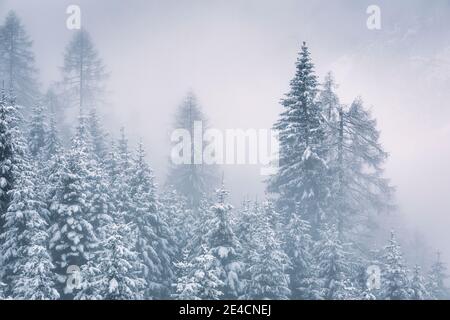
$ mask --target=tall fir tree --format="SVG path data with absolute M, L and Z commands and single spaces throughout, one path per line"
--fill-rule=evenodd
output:
M 65 294 L 65 297 L 71 297 L 73 293 L 73 288 L 65 285 L 68 266 L 76 266 L 80 268 L 89 260 L 93 251 L 98 247 L 98 240 L 90 219 L 88 198 L 90 189 L 88 164 L 89 160 L 85 146 L 77 135 L 73 142 L 73 146 L 67 152 L 64 157 L 60 159 L 59 172 L 55 175 L 58 179 L 51 203 L 53 223 L 49 230 L 50 234 L 50 247 L 56 268 L 58 274 L 61 282 L 59 288 L 61 293 Z
M 24 27 L 16 13 L 14 11 L 10 11 L 4 23 L 0 28 L 0 79 L 5 80 L 5 85 L 15 93 L 18 104 L 31 108 L 35 101 L 39 95 L 39 90 L 37 80 L 37 70 L 35 66 L 35 57 L 32 48 L 32 42 L 29 38 Z
M 146 298 L 152 299 L 161 298 L 167 296 L 170 289 L 170 282 L 173 276 L 171 256 L 172 258 L 171 250 L 174 249 L 168 226 L 166 225 L 161 213 L 157 197 L 153 173 L 146 161 L 146 155 L 142 143 L 139 143 L 129 171 L 129 178 L 128 183 L 131 202 L 131 210 L 128 214 L 128 218 L 136 227 L 137 240 L 136 249 L 143 264 L 143 277 L 147 282 Z
M 95 48 L 90 35 L 86 30 L 82 29 L 76 32 L 66 48 L 62 70 L 63 79 L 61 84 L 64 91 L 64 95 L 68 98 L 70 106 L 80 108 L 86 111 L 92 107 L 96 106 L 105 90 L 105 81 L 108 75 L 105 70 L 105 67 Z
M 269 181 L 269 191 L 278 195 L 278 203 L 283 213 L 294 212 L 296 205 L 300 205 L 303 216 L 310 224 L 313 236 L 317 237 L 320 224 L 327 211 L 327 200 L 329 193 L 328 169 L 326 161 L 327 151 L 325 140 L 325 125 L 320 106 L 317 102 L 317 80 L 308 48 L 304 42 L 296 64 L 296 73 L 290 84 L 290 90 L 282 101 L 284 109 L 274 127 L 279 133 L 280 158 L 278 172 Z
M 217 177 L 216 166 L 202 163 L 198 163 L 196 153 L 203 157 L 203 149 L 199 150 L 198 145 L 194 143 L 195 135 L 201 134 L 202 138 L 204 133 L 208 127 L 208 122 L 205 116 L 201 110 L 196 97 L 193 92 L 189 92 L 183 102 L 178 109 L 175 116 L 174 129 L 182 129 L 188 131 L 190 139 L 187 148 L 183 148 L 182 153 L 188 155 L 189 163 L 177 164 L 171 163 L 167 179 L 167 185 L 175 187 L 177 191 L 188 199 L 189 206 L 197 209 L 203 196 L 209 195 L 211 190 L 217 185 Z M 201 132 L 196 132 L 195 127 L 196 123 L 201 123 Z

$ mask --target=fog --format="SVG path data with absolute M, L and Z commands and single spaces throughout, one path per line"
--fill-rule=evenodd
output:
M 111 74 L 107 102 L 102 109 L 110 132 L 115 135 L 123 124 L 132 142 L 142 138 L 148 151 L 150 161 L 160 182 L 164 182 L 172 115 L 188 90 L 194 90 L 213 128 L 269 129 L 281 110 L 279 101 L 287 91 L 294 72 L 294 63 L 302 41 L 307 41 L 319 76 L 323 78 L 326 72 L 333 71 L 340 86 L 339 91 L 342 102 L 349 103 L 357 96 L 362 96 L 365 104 L 370 106 L 382 133 L 382 142 L 390 154 L 386 167 L 386 175 L 396 187 L 397 214 L 404 216 L 411 230 L 417 229 L 424 233 L 433 247 L 443 250 L 445 259 L 450 263 L 450 195 L 450 89 L 450 4 L 447 0 L 424 1 L 312 1 L 198 1 L 99 0 L 89 1 L 41 0 L 0 0 L 0 19 L 11 9 L 16 10 L 33 41 L 43 89 L 59 78 L 59 67 L 63 64 L 62 53 L 73 31 L 66 29 L 66 7 L 71 4 L 79 4 L 82 12 L 82 26 L 90 32 L 99 52 Z M 264 183 L 258 166 L 224 166 L 226 182 L 232 193 L 233 202 L 238 205 L 243 196 L 264 197 Z M 380 5 L 382 30 L 368 30 L 366 8 L 372 4 Z

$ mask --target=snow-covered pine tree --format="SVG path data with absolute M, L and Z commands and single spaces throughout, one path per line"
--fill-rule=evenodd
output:
M 0 233 L 3 233 L 4 215 L 6 213 L 10 200 L 9 192 L 13 187 L 14 182 L 12 168 L 12 164 L 14 163 L 15 149 L 14 133 L 15 131 L 15 115 L 16 111 L 13 104 L 11 104 L 5 93 L 4 86 L 0 93 Z
M 47 211 L 40 197 L 36 166 L 30 158 L 24 137 L 19 127 L 19 120 L 16 113 L 14 101 L 7 101 L 3 91 L 0 104 L 1 134 L 4 151 L 3 168 L 8 177 L 2 176 L 2 186 L 8 200 L 1 215 L 4 224 L 0 234 L 0 249 L 3 265 L 2 273 L 4 274 L 8 295 L 14 298 L 22 299 L 41 298 L 56 299 L 58 295 L 54 288 L 53 267 L 50 256 L 47 250 Z
M 117 146 L 117 164 L 120 172 L 125 172 L 130 168 L 131 164 L 132 157 L 131 156 L 128 145 L 128 140 L 125 133 L 125 128 L 121 126 L 120 131 L 120 135 Z
M 53 271 L 54 267 L 47 245 L 48 241 L 47 224 L 48 215 L 45 203 L 40 200 L 39 195 L 37 178 L 35 174 L 36 170 L 33 166 L 26 164 L 27 160 L 31 163 L 29 159 L 24 159 L 24 163 L 20 167 L 20 173 L 15 176 L 17 185 L 11 192 L 11 202 L 5 217 L 5 231 L 2 235 L 4 241 L 1 247 L 2 254 L 5 260 L 6 273 L 10 275 L 9 290 L 11 296 L 15 299 L 37 300 L 52 299 L 58 299 L 59 295 L 56 289 L 56 278 Z
M 222 290 L 225 284 L 221 279 L 222 270 L 221 272 L 220 263 L 212 252 L 206 245 L 201 245 L 201 254 L 190 260 L 188 252 L 186 252 L 182 261 L 176 264 L 180 275 L 174 285 L 175 292 L 172 296 L 176 299 L 185 300 L 218 300 L 224 297 Z
M 65 285 L 67 270 L 68 266 L 76 266 L 80 268 L 89 260 L 93 251 L 98 247 L 98 240 L 95 233 L 90 219 L 88 198 L 90 189 L 88 164 L 89 160 L 85 145 L 78 134 L 74 139 L 72 146 L 60 160 L 58 167 L 59 172 L 54 174 L 57 179 L 51 205 L 52 217 L 53 223 L 49 230 L 50 234 L 50 247 L 56 268 L 56 272 L 60 277 L 61 282 L 60 293 L 71 295 L 72 289 Z
M 278 205 L 282 213 L 293 212 L 298 204 L 304 219 L 310 223 L 312 235 L 318 237 L 318 228 L 327 210 L 327 198 L 329 194 L 328 168 L 326 162 L 327 150 L 325 142 L 325 125 L 324 118 L 321 113 L 321 108 L 317 101 L 317 81 L 308 48 L 304 42 L 296 64 L 296 73 L 290 84 L 290 90 L 282 101 L 284 109 L 274 127 L 279 132 L 279 141 L 280 155 L 278 172 L 269 181 L 268 190 L 278 195 Z
M 49 119 L 49 123 L 47 133 L 45 137 L 44 152 L 44 157 L 47 161 L 51 159 L 56 155 L 61 152 L 61 142 L 59 137 L 59 133 L 57 127 L 54 112 L 50 111 Z
M 32 156 L 36 158 L 41 157 L 46 146 L 47 126 L 46 121 L 46 117 L 44 112 L 44 108 L 41 103 L 37 103 L 32 109 L 31 118 L 29 123 L 28 138 L 29 149 Z
M 415 265 L 412 279 L 411 280 L 411 286 L 412 294 L 411 299 L 416 300 L 424 300 L 428 299 L 430 295 L 428 291 L 427 290 L 425 282 L 423 277 L 421 273 L 421 269 L 419 265 Z
M 142 267 L 138 254 L 135 250 L 136 239 L 133 231 L 134 227 L 118 221 L 108 223 L 101 232 L 106 237 L 100 243 L 99 248 L 88 262 L 81 269 L 81 280 L 80 291 L 77 292 L 75 299 L 80 300 L 139 300 L 145 298 L 144 293 L 147 284 L 145 280 L 141 277 L 139 271 Z
M 87 118 L 87 125 L 89 132 L 91 140 L 94 155 L 96 156 L 98 161 L 104 161 L 106 155 L 108 151 L 106 144 L 107 134 L 105 133 L 95 107 L 92 107 Z
M 201 289 L 201 285 L 195 281 L 194 277 L 191 274 L 193 270 L 193 263 L 190 262 L 189 254 L 188 250 L 184 249 L 182 255 L 182 259 L 174 264 L 176 269 L 175 270 L 177 276 L 176 281 L 172 285 L 174 293 L 173 292 L 172 297 L 178 300 L 201 300 L 198 296 Z
M 388 300 L 407 300 L 411 298 L 411 288 L 408 277 L 408 271 L 403 260 L 403 258 L 400 246 L 397 242 L 394 232 L 392 230 L 391 234 L 391 238 L 388 245 L 384 249 L 383 263 L 384 267 L 382 271 L 382 298 Z
M 284 239 L 285 247 L 285 251 L 288 255 L 291 261 L 290 280 L 291 298 L 297 300 L 310 300 L 320 299 L 319 284 L 318 279 L 315 273 L 314 263 L 312 254 L 313 244 L 310 234 L 310 226 L 308 222 L 303 220 L 300 213 L 296 212 L 297 213 L 291 213 L 288 218 L 284 217 L 286 220 Z
M 35 66 L 35 58 L 32 49 L 32 42 L 29 38 L 18 16 L 14 11 L 10 11 L 4 23 L 0 28 L 0 79 L 5 80 L 5 85 L 15 93 L 17 104 L 31 108 L 39 94 L 37 79 L 37 70 Z
M 175 245 L 176 245 L 174 253 L 175 254 L 174 259 L 177 259 L 187 247 L 188 243 L 195 235 L 195 231 L 194 227 L 196 219 L 195 218 L 192 210 L 188 207 L 186 198 L 180 195 L 174 188 L 166 187 L 163 192 L 159 195 L 160 209 L 165 222 L 170 228 Z
M 256 210 L 256 214 L 255 225 L 251 234 L 251 247 L 246 267 L 249 277 L 246 285 L 244 298 L 249 299 L 268 300 L 284 300 L 289 298 L 291 293 L 289 286 L 289 277 L 288 273 L 290 260 L 283 250 L 281 241 L 279 240 L 271 222 L 271 218 L 266 210 Z
M 321 234 L 321 240 L 317 243 L 316 256 L 317 274 L 320 280 L 321 294 L 322 298 L 328 300 L 346 300 L 354 298 L 357 290 L 352 283 L 352 278 L 349 254 L 343 244 L 339 239 L 337 227 L 333 225 L 329 226 L 325 225 L 325 227 Z
M 172 264 L 171 258 L 174 247 L 173 238 L 170 232 L 169 227 L 165 224 L 157 197 L 153 173 L 145 159 L 146 155 L 142 143 L 139 144 L 129 170 L 129 177 L 128 181 L 131 204 L 131 209 L 126 218 L 136 226 L 137 244 L 136 249 L 143 264 L 143 277 L 147 282 L 147 288 L 145 298 L 152 299 L 162 298 L 168 295 L 170 288 L 170 283 L 173 277 Z
M 190 160 L 189 164 L 170 164 L 169 171 L 167 178 L 167 185 L 175 187 L 177 191 L 188 199 L 188 204 L 193 208 L 198 208 L 202 197 L 209 195 L 211 190 L 217 185 L 217 174 L 215 166 L 202 163 L 195 163 L 194 158 L 195 152 L 200 152 L 203 156 L 203 150 L 195 150 L 194 137 L 194 122 L 201 122 L 202 126 L 202 132 L 195 134 L 204 134 L 208 127 L 208 123 L 205 116 L 200 108 L 196 96 L 190 91 L 183 102 L 180 106 L 175 116 L 174 129 L 183 129 L 189 132 L 191 139 L 189 147 L 192 149 L 184 152 L 189 152 L 190 156 Z
M 243 267 L 241 260 L 241 247 L 239 241 L 234 233 L 231 223 L 230 214 L 232 207 L 226 200 L 228 193 L 223 184 L 216 192 L 217 201 L 211 208 L 214 215 L 211 221 L 206 223 L 210 229 L 206 236 L 207 241 L 207 245 L 211 252 L 219 263 L 220 273 L 220 279 L 224 284 L 222 290 L 224 299 L 236 299 L 239 295 L 242 289 L 242 285 L 240 277 Z
M 86 110 L 96 105 L 105 89 L 105 81 L 108 76 L 102 61 L 99 57 L 89 34 L 86 30 L 82 29 L 74 34 L 66 49 L 64 57 L 64 65 L 62 68 L 62 81 L 61 86 L 63 87 L 65 97 L 68 97 L 68 103 L 73 107 L 79 107 Z
M 243 262 L 247 263 L 250 255 L 250 252 L 253 247 L 254 243 L 252 242 L 252 238 L 255 233 L 255 229 L 257 226 L 258 220 L 261 214 L 261 209 L 260 205 L 256 200 L 253 204 L 252 201 L 248 199 L 244 199 L 241 206 L 237 212 L 238 212 L 236 217 L 234 217 L 234 227 L 235 233 L 241 245 L 241 249 L 243 260 Z
M 433 264 L 429 273 L 428 280 L 427 288 L 430 294 L 431 299 L 435 299 L 440 300 L 448 299 L 450 295 L 449 289 L 446 287 L 445 282 L 446 278 L 448 278 L 446 265 L 441 261 L 441 253 L 438 251 L 436 260 Z

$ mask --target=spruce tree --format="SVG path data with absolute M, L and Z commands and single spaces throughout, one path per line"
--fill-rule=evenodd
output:
M 99 161 L 103 161 L 107 153 L 106 139 L 107 137 L 106 133 L 105 133 L 98 115 L 97 114 L 96 108 L 92 107 L 87 118 L 87 124 L 91 140 L 94 155 L 96 156 Z
M 438 251 L 436 260 L 432 266 L 428 278 L 428 290 L 432 299 L 443 300 L 449 298 L 449 289 L 446 287 L 445 282 L 447 276 L 448 278 L 446 265 L 441 261 L 441 255 Z
M 201 245 L 201 253 L 190 261 L 189 256 L 186 252 L 183 260 L 175 265 L 180 271 L 181 276 L 179 277 L 174 285 L 175 291 L 173 295 L 174 298 L 182 300 L 218 300 L 224 298 L 223 287 L 224 289 L 225 284 L 222 279 L 222 271 L 219 262 L 216 257 L 206 245 Z
M 46 145 L 47 128 L 46 119 L 43 106 L 39 103 L 32 109 L 31 120 L 30 118 L 28 138 L 29 149 L 32 156 L 37 158 L 42 156 Z
M 89 182 L 88 157 L 86 150 L 82 141 L 76 136 L 70 150 L 60 159 L 59 172 L 55 175 L 57 178 L 55 191 L 51 200 L 52 217 L 53 223 L 50 229 L 50 247 L 56 268 L 56 271 L 60 276 L 61 281 L 60 292 L 70 296 L 73 290 L 64 284 L 66 274 L 68 266 L 76 266 L 80 268 L 90 259 L 93 250 L 97 248 L 98 242 L 94 229 L 90 220 L 88 197 L 90 188 Z
M 90 300 L 94 299 L 99 300 L 139 300 L 144 299 L 144 290 L 146 287 L 146 281 L 140 276 L 138 271 L 142 266 L 138 254 L 134 249 L 136 241 L 132 226 L 118 221 L 122 220 L 108 223 L 103 231 L 105 238 L 101 242 L 99 246 L 99 250 L 95 251 L 90 261 L 82 267 L 81 272 L 82 281 L 80 291 L 76 294 L 75 299 L 80 300 Z
M 59 296 L 54 287 L 53 265 L 47 247 L 48 236 L 47 227 L 48 213 L 43 202 L 37 177 L 37 167 L 29 156 L 24 137 L 17 124 L 17 119 L 14 115 L 14 104 L 10 103 L 9 109 L 0 111 L 4 111 L 2 124 L 4 129 L 8 128 L 4 138 L 10 139 L 9 143 L 12 151 L 8 160 L 9 173 L 11 177 L 7 194 L 8 200 L 6 212 L 2 214 L 3 228 L 0 234 L 0 250 L 2 258 L 3 268 L 2 273 L 4 274 L 8 295 L 17 299 L 55 299 Z M 6 100 L 3 96 L 2 101 Z
M 212 229 L 206 234 L 207 244 L 212 253 L 219 263 L 220 276 L 220 280 L 224 283 L 223 288 L 224 299 L 236 299 L 239 295 L 242 289 L 242 284 L 240 278 L 243 267 L 241 260 L 241 247 L 239 241 L 233 231 L 230 218 L 230 213 L 232 206 L 225 201 L 229 192 L 223 186 L 216 191 L 217 201 L 211 208 L 214 215 L 211 221 L 206 223 Z
M 10 11 L 4 23 L 0 28 L 0 79 L 5 80 L 5 86 L 13 91 L 16 96 L 16 100 L 18 104 L 31 108 L 38 96 L 39 92 L 37 81 L 37 70 L 35 66 L 35 58 L 32 49 L 32 42 L 29 38 L 24 27 L 16 13 L 14 11 Z
M 320 223 L 327 211 L 327 198 L 329 194 L 328 170 L 326 161 L 327 151 L 325 143 L 325 125 L 320 106 L 317 102 L 317 81 L 308 48 L 304 42 L 296 64 L 296 73 L 290 84 L 290 90 L 282 101 L 284 109 L 274 127 L 279 133 L 280 156 L 278 172 L 269 180 L 269 191 L 278 194 L 278 204 L 283 213 L 293 212 L 298 204 L 305 220 L 310 223 L 313 236 L 317 237 Z
M 160 211 L 160 205 L 157 200 L 156 187 L 153 174 L 145 159 L 146 155 L 142 143 L 139 143 L 129 171 L 129 191 L 131 202 L 131 209 L 128 219 L 136 226 L 137 238 L 137 245 L 136 249 L 143 263 L 143 276 L 147 283 L 146 298 L 154 299 L 164 297 L 170 289 L 170 282 L 173 276 L 171 256 L 171 252 L 174 248 L 171 242 L 172 238 L 169 229 L 164 220 Z
M 20 178 L 17 179 L 18 187 L 11 191 L 12 199 L 6 215 L 6 231 L 4 235 L 5 241 L 2 247 L 3 256 L 6 260 L 6 267 L 11 270 L 10 294 L 15 299 L 38 300 L 53 299 L 58 299 L 59 295 L 56 289 L 56 278 L 54 272 L 54 266 L 49 252 L 47 248 L 48 241 L 47 224 L 46 220 L 48 219 L 45 204 L 39 198 L 36 177 L 32 172 L 36 169 L 32 168 L 21 168 Z
M 352 278 L 349 254 L 344 246 L 339 239 L 338 232 L 336 226 L 333 225 L 329 227 L 326 225 L 321 235 L 321 239 L 317 245 L 317 249 L 316 259 L 318 276 L 320 280 L 321 288 L 321 296 L 327 300 L 345 300 L 353 298 L 356 291 L 356 289 L 353 285 L 351 279 Z
M 415 265 L 412 279 L 411 280 L 411 286 L 412 294 L 411 299 L 416 300 L 424 300 L 428 299 L 430 295 L 428 291 L 427 290 L 425 282 L 423 277 L 421 273 L 421 269 L 419 265 Z
M 0 220 L 0 234 L 3 230 L 4 216 L 6 212 L 10 201 L 9 191 L 12 190 L 14 183 L 12 164 L 14 163 L 15 151 L 16 150 L 14 138 L 16 125 L 16 119 L 15 115 L 16 111 L 14 105 L 7 97 L 3 87 L 0 94 Z
M 382 273 L 382 298 L 388 300 L 407 300 L 411 298 L 411 289 L 408 277 L 408 271 L 404 263 L 401 249 L 396 239 L 394 232 L 392 230 L 391 234 L 391 238 L 388 245 L 384 249 L 384 254 L 383 258 L 384 266 Z
M 289 259 L 282 249 L 282 243 L 277 237 L 272 225 L 267 211 L 259 210 L 256 212 L 257 218 L 255 221 L 256 225 L 252 234 L 251 244 L 252 244 L 248 259 L 247 268 L 249 275 L 249 280 L 246 286 L 244 297 L 248 299 L 268 300 L 284 300 L 289 298 L 291 293 L 289 286 L 289 276 L 287 271 L 289 270 Z
M 313 243 L 310 234 L 310 226 L 308 222 L 303 220 L 300 213 L 296 212 L 291 214 L 287 221 L 285 228 L 286 232 L 284 236 L 285 241 L 285 251 L 288 255 L 291 261 L 290 280 L 290 287 L 293 299 L 299 300 L 320 299 L 319 284 L 315 270 L 312 252 L 313 248 Z

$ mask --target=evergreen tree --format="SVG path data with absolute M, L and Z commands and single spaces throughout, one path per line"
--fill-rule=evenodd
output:
M 291 293 L 289 286 L 289 277 L 287 273 L 289 266 L 289 259 L 282 249 L 281 244 L 270 222 L 270 217 L 267 211 L 258 210 L 255 229 L 252 235 L 252 248 L 249 257 L 248 265 L 249 279 L 246 290 L 245 298 L 262 300 L 269 299 L 273 300 L 284 299 L 288 299 Z
M 2 127 L 5 131 L 6 146 L 10 145 L 11 151 L 7 164 L 10 178 L 9 188 L 7 192 L 8 202 L 6 212 L 2 214 L 3 227 L 0 237 L 0 250 L 2 258 L 4 275 L 8 289 L 8 294 L 17 299 L 29 299 L 33 298 L 48 299 L 57 299 L 58 295 L 54 288 L 54 277 L 52 272 L 53 266 L 51 259 L 46 247 L 48 237 L 46 220 L 48 215 L 40 196 L 36 169 L 27 152 L 25 140 L 16 123 L 17 119 L 14 115 L 14 106 L 12 102 L 8 109 L 1 108 L 3 118 Z M 2 105 L 5 99 L 3 94 Z
M 59 172 L 55 175 L 58 179 L 51 204 L 53 224 L 50 228 L 50 247 L 56 267 L 56 272 L 61 276 L 60 279 L 64 282 L 67 267 L 72 265 L 80 267 L 86 263 L 90 258 L 93 250 L 97 248 L 98 240 L 96 236 L 90 219 L 88 198 L 90 186 L 89 185 L 88 157 L 86 151 L 78 137 L 75 137 L 72 148 L 67 153 L 64 157 L 60 159 Z M 64 289 L 64 294 L 71 294 L 72 290 L 63 284 L 61 290 Z
M 206 237 L 207 241 L 207 245 L 211 252 L 219 263 L 220 276 L 220 280 L 224 283 L 223 288 L 224 299 L 234 299 L 238 297 L 242 288 L 242 284 L 239 277 L 242 271 L 243 266 L 240 260 L 241 249 L 240 244 L 232 229 L 230 218 L 230 211 L 233 207 L 229 204 L 225 202 L 228 192 L 223 186 L 216 191 L 217 200 L 211 209 L 214 214 L 212 221 L 207 225 L 211 228 Z
M 304 42 L 296 64 L 296 73 L 290 84 L 291 89 L 282 102 L 284 110 L 274 128 L 279 131 L 280 158 L 278 172 L 269 180 L 269 190 L 279 195 L 279 206 L 283 213 L 294 211 L 297 204 L 304 217 L 311 225 L 311 230 L 314 236 L 318 236 L 318 227 L 323 219 L 327 209 L 327 198 L 329 194 L 328 168 L 326 163 L 327 149 L 325 143 L 325 125 L 320 107 L 317 102 L 317 81 L 314 71 L 314 66 L 311 60 L 309 50 Z
M 14 11 L 10 11 L 6 18 L 5 22 L 0 28 L 0 79 L 6 80 L 5 85 L 15 93 L 18 104 L 31 107 L 39 93 L 37 81 L 37 70 L 35 67 L 35 58 L 32 49 L 32 44 L 20 20 Z
M 349 256 L 340 240 L 339 240 L 337 228 L 334 225 L 330 227 L 326 227 L 322 234 L 321 240 L 318 244 L 316 259 L 317 259 L 318 273 L 320 280 L 322 291 L 321 296 L 327 300 L 344 300 L 351 299 L 355 293 L 356 289 L 351 282 L 352 277 Z
M 195 152 L 200 153 L 203 157 L 203 150 L 197 150 L 194 141 L 195 134 L 199 134 L 203 135 L 208 126 L 206 118 L 198 104 L 197 99 L 193 93 L 189 92 L 187 96 L 177 111 L 175 118 L 174 129 L 183 129 L 188 131 L 191 138 L 189 146 L 191 150 L 183 150 L 183 152 L 189 152 L 190 160 L 188 164 L 172 164 L 169 168 L 169 173 L 167 179 L 167 184 L 175 187 L 177 191 L 188 199 L 189 206 L 196 209 L 199 205 L 202 197 L 209 194 L 209 190 L 215 187 L 217 180 L 217 174 L 214 166 L 196 162 L 195 157 Z M 194 133 L 194 128 L 195 122 L 201 122 L 202 130 L 200 133 Z
M 136 240 L 134 238 L 133 228 L 123 223 L 112 222 L 106 225 L 104 232 L 106 236 L 99 246 L 100 250 L 95 252 L 94 256 L 87 264 L 82 267 L 81 275 L 83 280 L 80 291 L 76 294 L 75 299 L 84 300 L 88 299 L 121 300 L 138 300 L 144 298 L 144 288 L 147 286 L 145 280 L 139 276 L 138 270 L 142 267 L 137 253 L 134 249 Z
M 160 204 L 161 204 L 160 208 L 166 225 L 170 226 L 172 233 L 173 241 L 176 247 L 174 251 L 174 259 L 180 255 L 187 247 L 189 242 L 195 235 L 195 231 L 194 227 L 196 220 L 192 210 L 188 207 L 186 198 L 177 193 L 175 189 L 168 187 L 161 194 L 159 197 Z
M 45 137 L 44 149 L 45 159 L 49 160 L 55 156 L 62 151 L 61 148 L 61 142 L 59 138 L 59 134 L 56 123 L 55 119 L 55 115 L 51 112 L 50 114 L 49 121 L 49 125 L 47 133 Z
M 107 136 L 102 127 L 101 122 L 97 114 L 96 108 L 92 108 L 88 116 L 87 123 L 90 136 L 92 140 L 93 153 L 96 156 L 98 160 L 103 161 L 107 153 L 106 140 Z
M 179 277 L 174 285 L 175 291 L 173 295 L 174 298 L 182 300 L 217 300 L 223 298 L 223 294 L 222 289 L 225 285 L 221 278 L 221 272 L 220 263 L 215 256 L 207 246 L 201 245 L 202 253 L 194 258 L 189 263 L 189 256 L 186 252 L 183 260 L 175 265 L 180 271 L 181 276 Z
M 318 101 L 321 107 L 322 107 L 322 111 L 325 116 L 327 121 L 332 123 L 337 121 L 338 112 L 340 105 L 339 99 L 337 95 L 336 90 L 338 86 L 335 81 L 333 74 L 330 71 L 325 77 L 325 79 L 319 94 Z
M 382 275 L 383 282 L 382 283 L 382 298 L 389 300 L 408 300 L 411 296 L 411 290 L 408 277 L 408 271 L 404 263 L 400 247 L 397 242 L 394 232 L 391 232 L 391 238 L 388 245 L 384 249 L 384 268 Z
M 46 145 L 47 128 L 46 127 L 46 119 L 43 106 L 41 104 L 37 104 L 32 110 L 31 119 L 29 125 L 29 136 L 28 140 L 30 153 L 34 157 L 40 157 L 42 154 Z
M 16 127 L 16 119 L 15 115 L 16 111 L 14 106 L 7 98 L 4 88 L 3 88 L 0 94 L 0 219 L 1 217 L 0 226 L 0 234 L 3 230 L 4 216 L 6 212 L 10 201 L 9 191 L 12 190 L 14 183 L 12 164 L 14 163 L 15 151 L 16 150 L 14 138 Z
M 89 34 L 86 30 L 82 29 L 75 33 L 65 52 L 64 59 L 64 65 L 62 69 L 63 77 L 62 84 L 65 96 L 69 98 L 68 103 L 72 106 L 87 110 L 96 104 L 104 91 L 104 82 L 107 76 L 102 60 L 100 59 Z
M 302 219 L 300 214 L 298 212 L 291 214 L 289 219 L 287 219 L 285 238 L 285 250 L 291 261 L 290 279 L 292 298 L 301 300 L 318 299 L 320 298 L 319 283 L 314 269 L 312 251 L 313 243 L 310 234 L 310 226 L 308 222 Z
M 173 278 L 171 255 L 173 248 L 172 238 L 168 227 L 159 211 L 160 206 L 157 199 L 156 190 L 153 173 L 145 159 L 145 152 L 141 142 L 138 147 L 129 172 L 129 188 L 131 203 L 131 210 L 129 213 L 129 220 L 134 223 L 137 229 L 137 245 L 136 249 L 143 263 L 143 276 L 147 283 L 147 287 L 146 298 L 153 298 L 164 297 L 168 292 L 170 288 L 169 281 Z
M 376 127 L 376 121 L 364 107 L 361 100 L 357 98 L 346 111 L 343 106 L 337 105 L 336 115 L 336 121 L 330 121 L 329 140 L 330 147 L 329 160 L 329 165 L 333 179 L 331 203 L 333 203 L 334 213 L 332 217 L 338 228 L 340 238 L 348 240 L 361 242 L 361 239 L 350 238 L 356 229 L 371 228 L 371 224 L 367 223 L 371 215 L 388 211 L 391 207 L 391 199 L 393 191 L 388 180 L 383 177 L 383 165 L 387 158 L 387 154 L 383 149 L 379 141 L 380 134 Z M 360 236 L 361 231 L 355 233 Z
M 58 299 L 59 295 L 56 289 L 56 279 L 53 271 L 54 267 L 52 260 L 47 248 L 48 238 L 46 218 L 47 220 L 47 215 L 44 203 L 40 201 L 36 190 L 36 178 L 31 170 L 22 168 L 21 176 L 18 180 L 19 187 L 11 191 L 12 195 L 12 200 L 6 215 L 6 226 L 7 230 L 4 234 L 5 241 L 2 247 L 3 256 L 7 258 L 6 267 L 11 270 L 11 277 L 10 290 L 12 298 L 31 300 Z
M 427 291 L 425 283 L 423 278 L 421 274 L 421 270 L 420 266 L 416 265 L 415 264 L 414 270 L 413 277 L 411 281 L 411 286 L 412 294 L 411 298 L 414 300 L 424 300 L 428 299 L 429 295 L 429 292 Z
M 441 255 L 438 251 L 436 260 L 432 266 L 429 274 L 428 285 L 428 290 L 432 299 L 443 300 L 449 298 L 449 291 L 445 284 L 445 279 L 448 278 L 446 265 L 441 261 Z

